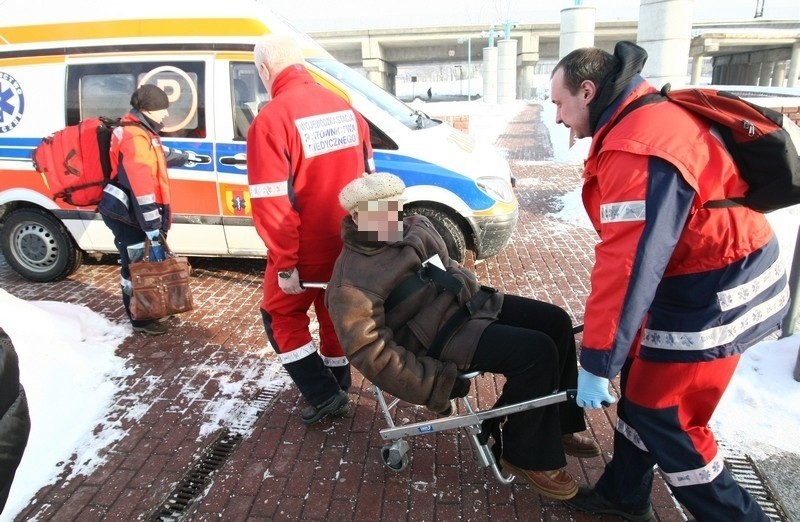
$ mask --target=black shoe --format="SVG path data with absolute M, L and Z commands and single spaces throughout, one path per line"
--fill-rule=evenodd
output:
M 577 494 L 573 498 L 564 501 L 570 506 L 578 510 L 594 514 L 607 514 L 619 516 L 625 520 L 633 522 L 647 522 L 653 518 L 653 514 L 652 505 L 648 505 L 645 509 L 638 510 L 625 508 L 614 504 L 607 500 L 593 489 L 585 486 L 581 486 Z
M 134 332 L 138 332 L 145 333 L 152 336 L 156 336 L 164 334 L 168 331 L 168 324 L 157 321 L 153 321 L 141 326 L 132 326 Z
M 309 406 L 301 411 L 301 418 L 304 423 L 308 425 L 314 424 L 320 421 L 327 416 L 338 417 L 346 415 L 349 411 L 349 397 L 343 390 L 339 392 L 318 406 Z

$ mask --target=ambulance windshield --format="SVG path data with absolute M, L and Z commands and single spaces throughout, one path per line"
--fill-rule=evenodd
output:
M 414 130 L 432 127 L 442 122 L 432 119 L 422 112 L 410 107 L 369 80 L 349 67 L 333 59 L 309 58 L 308 62 L 362 95 L 396 119 L 408 127 Z

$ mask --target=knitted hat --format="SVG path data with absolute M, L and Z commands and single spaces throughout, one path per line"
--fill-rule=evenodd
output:
M 169 101 L 165 92 L 157 86 L 150 84 L 144 84 L 137 89 L 133 94 L 130 101 L 132 107 L 141 111 L 153 111 L 167 109 L 169 105 Z
M 363 176 L 352 181 L 343 188 L 339 195 L 339 200 L 342 207 L 349 212 L 356 210 L 358 203 L 364 201 L 371 201 L 385 199 L 399 198 L 405 190 L 405 186 L 403 182 L 398 176 L 387 173 L 378 173 L 372 174 L 366 173 Z

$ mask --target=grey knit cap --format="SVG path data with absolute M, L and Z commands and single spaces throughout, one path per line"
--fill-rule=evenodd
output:
M 358 203 L 364 201 L 369 201 L 386 199 L 399 198 L 403 193 L 405 189 L 405 184 L 398 176 L 387 173 L 378 173 L 372 174 L 366 173 L 361 177 L 354 180 L 347 184 L 342 190 L 339 195 L 339 200 L 342 207 L 349 212 L 356 210 Z

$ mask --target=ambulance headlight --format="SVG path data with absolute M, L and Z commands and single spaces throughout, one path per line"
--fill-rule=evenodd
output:
M 514 200 L 512 185 L 508 179 L 497 177 L 481 177 L 476 180 L 477 187 L 488 196 L 498 201 L 505 203 L 512 203 Z

